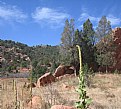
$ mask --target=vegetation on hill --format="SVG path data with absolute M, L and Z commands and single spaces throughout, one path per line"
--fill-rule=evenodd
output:
M 3 41 L 5 40 L 0 40 L 0 52 L 1 50 L 0 55 L 0 63 L 1 63 L 0 67 L 0 71 L 2 71 L 7 72 L 5 71 L 12 72 L 18 72 L 19 69 L 23 67 L 23 68 L 26 67 L 24 68 L 29 68 L 29 54 L 27 56 L 27 52 L 29 53 L 30 51 L 30 47 L 27 46 L 27 45 L 20 43 L 17 42 L 16 44 L 15 42 L 10 40 L 7 40 Z
M 95 71 L 100 67 L 106 67 L 111 66 L 115 63 L 115 59 L 113 57 L 115 49 L 115 46 L 114 46 L 112 37 L 110 36 L 112 31 L 110 21 L 107 20 L 106 16 L 103 16 L 100 20 L 96 29 L 93 28 L 93 24 L 91 22 L 89 18 L 85 21 L 81 30 L 75 28 L 74 23 L 74 19 L 68 20 L 68 19 L 65 21 L 65 25 L 62 34 L 61 40 L 61 44 L 56 46 L 46 45 L 41 45 L 33 46 L 31 47 L 25 44 L 20 43 L 9 40 L 0 40 L 0 72 L 17 72 L 30 71 L 30 65 L 32 65 L 33 71 L 32 70 L 33 77 L 37 78 L 43 74 L 47 72 L 49 72 L 53 73 L 55 69 L 60 64 L 73 65 L 77 70 L 78 72 L 79 61 L 77 53 L 78 53 L 75 45 L 77 45 L 81 46 L 82 50 L 82 59 L 83 65 L 87 66 Z
M 30 64 L 32 64 L 33 67 L 34 77 L 37 73 L 39 77 L 41 75 L 44 73 L 48 70 L 48 71 L 53 72 L 53 68 L 54 70 L 59 64 L 59 46 L 52 46 L 48 45 L 44 46 L 45 45 L 37 46 L 30 47 L 24 44 L 16 42 L 9 40 L 0 40 L 0 71 L 3 72 L 9 72 L 9 73 L 13 72 L 15 73 L 24 71 L 21 69 L 28 69 L 29 72 L 30 68 Z

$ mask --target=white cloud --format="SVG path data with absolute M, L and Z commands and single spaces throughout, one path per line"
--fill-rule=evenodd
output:
M 37 22 L 41 23 L 42 24 L 47 23 L 45 24 L 50 24 L 50 26 L 60 26 L 64 23 L 65 19 L 69 18 L 71 16 L 69 14 L 62 12 L 58 11 L 60 10 L 56 10 L 49 8 L 44 7 L 42 8 L 38 7 L 38 9 L 37 7 L 34 13 L 32 13 L 32 18 Z
M 83 24 L 87 19 L 91 19 L 89 20 L 94 24 L 93 28 L 96 28 L 95 24 L 96 26 L 97 24 L 100 19 L 99 17 L 92 16 L 87 13 L 88 12 L 83 12 L 78 19 L 79 22 L 82 22 L 82 25 L 79 26 L 79 28 L 83 28 Z
M 92 16 L 85 12 L 83 12 L 80 16 L 78 20 L 78 21 L 85 22 L 88 18 L 92 21 L 91 22 L 96 24 L 97 26 L 97 24 L 101 18 L 101 17 Z M 121 19 L 117 17 L 114 17 L 114 16 L 110 14 L 106 17 L 108 18 L 106 19 L 110 21 L 112 26 L 115 26 L 120 24 L 121 23 Z
M 85 13 L 85 12 L 81 14 L 78 20 L 83 22 L 84 21 L 85 21 L 89 18 L 92 22 L 96 22 L 96 23 L 101 19 L 98 17 L 92 16 L 87 13 Z
M 23 22 L 27 17 L 28 16 L 24 14 L 21 10 L 17 9 L 17 7 L 13 6 L 9 6 L 5 4 L 6 5 L 1 5 L 0 3 L 0 19 L 10 21 Z
M 113 16 L 113 14 L 112 16 L 111 14 L 107 16 L 107 18 L 111 23 L 111 25 L 115 26 L 120 24 L 121 23 L 121 19 Z

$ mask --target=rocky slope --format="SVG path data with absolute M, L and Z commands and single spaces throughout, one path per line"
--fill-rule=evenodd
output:
M 23 69 L 23 67 L 25 71 L 25 68 L 27 72 L 29 69 L 29 63 L 30 59 L 28 55 L 25 51 L 27 51 L 24 49 L 28 49 L 29 50 L 28 46 L 20 43 L 15 43 L 14 41 L 6 40 L 5 41 L 1 40 L 0 41 L 0 70 L 3 71 L 16 72 L 20 71 L 20 73 Z
M 30 65 L 31 63 L 35 71 L 36 72 L 40 71 L 42 65 L 43 66 L 48 66 L 53 63 L 54 63 L 52 67 L 56 67 L 54 66 L 58 63 L 59 55 L 59 47 L 57 46 L 43 45 L 31 46 L 33 47 L 28 46 L 28 45 L 13 41 L 9 40 L 1 40 L 0 38 L 0 72 L 29 72 L 30 70 Z M 42 73 L 41 71 L 40 73 Z
M 116 63 L 115 66 L 115 69 L 120 70 L 121 70 L 121 28 L 116 28 L 114 29 L 112 35 L 113 33 L 114 43 L 116 47 L 115 54 Z

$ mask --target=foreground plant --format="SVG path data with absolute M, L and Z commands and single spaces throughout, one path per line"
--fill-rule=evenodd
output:
M 76 45 L 77 49 L 78 47 L 79 55 L 80 65 L 79 78 L 79 88 L 77 89 L 77 93 L 78 92 L 80 96 L 79 95 L 79 100 L 80 101 L 76 102 L 76 108 L 83 109 L 87 109 L 89 105 L 92 101 L 93 100 L 89 98 L 86 94 L 86 86 L 84 78 L 84 73 L 85 73 L 82 69 L 82 58 L 80 46 Z

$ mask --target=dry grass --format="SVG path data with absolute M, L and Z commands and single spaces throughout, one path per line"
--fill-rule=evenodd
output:
M 11 78 L 7 79 L 1 79 L 0 81 L 1 89 L 0 94 L 1 94 L 0 98 L 1 96 L 0 100 L 2 103 L 2 109 L 15 109 L 15 103 L 16 99 L 15 101 L 16 97 L 15 99 L 16 95 L 15 88 L 13 87 L 13 79 Z M 23 104 L 22 103 L 23 101 L 26 105 L 27 100 L 29 100 L 29 91 L 26 89 L 23 90 L 23 98 L 22 95 L 22 89 L 25 82 L 28 82 L 27 79 L 18 78 L 14 79 L 15 82 L 16 80 L 17 88 L 17 101 L 19 106 L 19 103 L 21 108 Z
M 121 75 L 115 74 L 97 74 L 93 79 L 93 83 L 91 88 L 89 89 L 87 89 L 88 94 L 93 100 L 92 107 L 94 107 L 94 109 L 121 109 L 121 102 L 120 104 L 121 98 Z
M 93 100 L 93 101 L 90 107 L 93 109 L 121 109 L 121 102 L 120 104 L 121 98 L 121 75 L 119 74 L 96 74 L 91 80 L 91 84 L 90 88 L 87 88 L 87 93 Z M 33 88 L 33 96 L 38 95 L 36 96 L 41 96 L 41 97 L 51 108 L 51 105 L 58 104 L 62 104 L 67 105 L 74 106 L 74 104 L 78 99 L 78 95 L 75 90 L 78 86 L 78 81 L 77 77 L 65 77 L 61 80 L 51 84 L 44 87 L 37 88 Z M 14 93 L 12 87 L 12 80 L 14 79 L 1 79 L 0 81 L 0 85 L 2 85 L 2 89 L 0 92 L 1 96 L 0 96 L 1 98 L 3 109 L 15 109 L 14 105 L 15 99 Z M 18 101 L 20 101 L 21 109 L 28 109 L 27 106 L 27 104 L 30 100 L 30 93 L 29 89 L 24 88 L 23 93 L 23 101 L 24 105 L 22 108 L 22 88 L 25 82 L 28 82 L 27 79 L 18 79 L 16 78 L 17 83 L 18 95 Z M 48 108 L 45 109 L 49 109 L 49 106 Z

